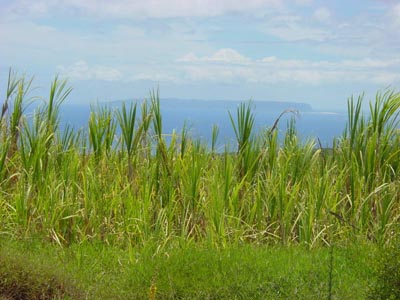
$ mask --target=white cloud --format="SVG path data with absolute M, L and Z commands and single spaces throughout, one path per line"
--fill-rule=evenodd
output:
M 399 73 L 387 72 L 381 72 L 383 73 L 376 74 L 372 74 L 373 78 L 373 81 L 382 85 L 388 86 L 389 83 L 389 85 L 391 84 L 400 82 L 400 75 Z
M 215 64 L 213 58 L 218 57 L 223 49 L 221 49 L 213 54 L 200 58 L 193 53 L 189 53 L 178 60 L 181 66 L 177 66 L 179 70 L 183 69 L 186 77 L 193 81 L 207 81 L 225 83 L 239 83 L 248 82 L 264 84 L 289 83 L 316 85 L 327 83 L 347 83 L 352 82 L 382 84 L 391 84 L 400 82 L 400 76 L 398 71 L 400 68 L 400 59 L 383 60 L 368 58 L 353 60 L 331 61 L 320 61 L 285 59 L 280 59 L 274 56 L 269 56 L 255 60 L 244 56 L 232 49 L 227 53 L 234 53 L 236 57 L 240 57 L 240 60 L 247 62 L 244 64 L 239 64 L 231 63 L 231 60 L 219 60 L 220 63 Z
M 0 57 L 11 65 L 16 63 L 31 68 L 30 72 L 37 73 L 37 69 L 46 66 L 48 72 L 53 74 L 55 66 L 59 65 L 58 70 L 72 79 L 83 80 L 94 79 L 112 81 L 120 80 L 127 81 L 149 80 L 163 82 L 205 81 L 219 83 L 231 82 L 237 84 L 247 82 L 264 84 L 281 83 L 283 87 L 295 83 L 310 85 L 343 82 L 367 84 L 371 83 L 388 84 L 399 83 L 400 64 L 397 59 L 400 35 L 400 4 L 387 4 L 387 9 L 372 13 L 366 9 L 363 13 L 349 17 L 319 6 L 316 1 L 304 0 L 205 0 L 137 1 L 120 0 L 114 1 L 96 0 L 15 0 L 8 10 L 19 16 L 18 20 L 0 19 L 0 35 L 4 46 L 0 48 Z M 190 17 L 159 20 L 142 20 L 146 17 Z M 36 22 L 29 15 L 35 16 L 53 16 Z M 215 17 L 229 12 L 245 12 L 221 18 Z M 71 15 L 86 16 L 75 22 L 69 20 Z M 124 19 L 102 22 L 103 17 Z M 245 52 L 238 52 L 236 47 L 248 47 Z M 209 19 L 191 18 L 191 16 L 214 17 Z M 249 57 L 242 53 L 253 53 L 258 57 Z M 285 59 L 277 57 L 279 53 L 285 53 Z M 297 5 L 313 5 L 301 9 Z M 263 56 L 260 49 L 269 49 Z M 78 25 L 88 25 L 82 30 Z M 5 15 L 6 10 L 2 10 L 0 15 Z
M 264 33 L 277 37 L 282 40 L 291 42 L 302 41 L 315 41 L 320 42 L 325 41 L 329 39 L 333 36 L 332 32 L 329 28 L 318 26 L 305 17 L 300 15 L 287 14 L 285 15 L 279 15 L 272 17 L 268 19 L 262 24 L 261 31 Z
M 250 59 L 244 56 L 235 50 L 228 48 L 224 48 L 219 50 L 210 56 L 201 57 L 197 57 L 194 53 L 191 52 L 176 61 L 183 62 L 193 63 L 212 62 L 218 63 L 235 64 L 248 64 L 250 61 Z
M 265 29 L 265 32 L 269 34 L 277 37 L 283 40 L 292 42 L 299 41 L 303 41 L 305 40 L 322 42 L 328 39 L 332 36 L 330 32 L 326 30 L 319 28 L 297 24 L 284 24 L 286 25 L 281 25 L 273 27 L 269 27 Z
M 389 14 L 389 15 L 392 19 L 394 23 L 394 24 L 397 28 L 396 29 L 398 30 L 398 26 L 400 26 L 400 3 L 397 4 L 392 6 L 391 10 Z
M 137 38 L 144 38 L 145 36 L 145 32 L 143 28 L 129 26 L 123 25 L 121 25 L 117 27 L 115 31 L 115 34 L 120 36 L 122 38 L 130 38 L 128 39 Z
M 114 68 L 103 66 L 98 65 L 90 66 L 84 61 L 80 60 L 67 67 L 61 66 L 57 67 L 62 75 L 67 77 L 73 80 L 94 80 L 111 81 L 122 80 L 122 73 L 118 70 Z
M 215 53 L 210 57 L 210 61 L 222 62 L 227 63 L 235 63 L 240 64 L 247 63 L 251 60 L 250 59 L 242 55 L 238 52 L 234 50 L 229 48 L 224 48 L 226 49 L 221 49 Z
M 269 57 L 265 57 L 260 60 L 260 62 L 266 63 L 270 63 L 275 61 L 277 60 L 276 56 L 267 56 Z
M 389 68 L 393 66 L 400 66 L 400 59 L 382 60 L 367 58 L 365 58 L 361 60 L 345 60 L 341 63 L 344 67 L 357 68 L 378 68 L 380 69 Z
M 37 24 L 31 21 L 11 22 L 3 22 L 0 19 L 0 34 L 2 42 L 2 47 L 0 47 L 0 56 L 10 64 L 29 64 L 36 63 L 46 65 L 52 64 L 57 60 L 59 64 L 62 58 L 60 52 L 64 55 L 67 48 L 67 55 L 71 53 L 73 48 L 77 48 L 82 49 L 82 41 L 68 33 L 60 32 L 53 26 Z
M 398 4 L 393 7 L 393 12 L 395 16 L 400 17 L 400 4 Z
M 299 5 L 310 5 L 315 1 L 311 0 L 294 0 L 295 3 Z
M 126 0 L 115 0 L 111 1 L 107 0 L 36 0 L 34 6 L 30 0 L 17 0 L 10 9 L 11 12 L 18 14 L 34 14 L 38 15 L 47 14 L 54 12 L 66 11 L 99 17 L 112 18 L 163 17 L 207 16 L 214 16 L 234 12 L 257 12 L 260 10 L 265 10 L 269 11 L 277 8 L 281 6 L 283 0 L 246 0 L 248 1 L 236 0 L 157 0 L 136 1 Z
M 191 52 L 187 54 L 182 57 L 177 59 L 177 62 L 182 62 L 193 63 L 201 61 L 202 60 L 198 57 L 192 52 Z
M 331 11 L 328 9 L 324 7 L 323 7 L 316 9 L 314 12 L 314 16 L 317 20 L 321 22 L 325 22 L 329 21 L 332 15 Z
M 132 81 L 144 80 L 148 81 L 159 82 L 170 82 L 179 83 L 181 80 L 174 75 L 170 72 L 166 72 L 163 70 L 146 70 L 134 75 L 129 79 Z

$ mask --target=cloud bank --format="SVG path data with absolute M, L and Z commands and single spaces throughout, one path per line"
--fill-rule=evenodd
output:
M 317 85 L 326 83 L 355 82 L 367 82 L 377 84 L 398 84 L 400 81 L 400 74 L 397 72 L 400 67 L 400 59 L 384 60 L 369 58 L 354 60 L 343 60 L 334 62 L 330 61 L 319 61 L 288 59 L 280 59 L 274 56 L 270 56 L 257 59 L 252 59 L 243 55 L 232 49 L 221 49 L 209 56 L 198 57 L 193 53 L 189 53 L 178 59 L 177 61 L 185 72 L 185 77 L 195 81 L 201 80 L 205 81 L 228 82 L 245 82 L 275 84 L 278 83 L 292 83 Z
M 60 65 L 58 69 L 61 75 L 73 80 L 93 80 L 110 81 L 114 81 L 121 80 L 123 77 L 121 72 L 115 68 L 104 66 L 98 65 L 90 66 L 86 61 L 80 60 L 67 67 Z
M 112 1 L 106 0 L 37 0 L 33 2 L 30 0 L 18 0 L 9 6 L 9 11 L 16 14 L 24 14 L 29 13 L 38 16 L 58 11 L 78 13 L 84 15 L 106 18 L 116 18 L 149 17 L 157 18 L 174 17 L 186 17 L 190 16 L 194 17 L 211 16 L 215 16 L 228 13 L 243 12 L 249 12 L 263 10 L 267 11 L 275 9 L 282 6 L 282 0 L 249 0 L 245 1 L 239 0 L 150 0 L 143 1 L 119 0 Z

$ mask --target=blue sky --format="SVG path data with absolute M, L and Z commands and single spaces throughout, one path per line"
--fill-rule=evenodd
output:
M 308 102 L 316 109 L 345 109 L 347 97 L 365 92 L 370 100 L 379 89 L 389 88 L 398 89 L 400 80 L 400 5 L 397 1 L 359 0 L 344 1 L 292 0 L 130 0 L 0 0 L 0 91 L 4 92 L 9 66 L 20 73 L 35 76 L 36 92 L 45 94 L 51 80 L 57 73 L 68 79 L 74 90 L 68 101 L 84 103 L 121 99 L 146 97 L 150 89 L 159 87 L 161 96 L 198 99 L 267 100 Z

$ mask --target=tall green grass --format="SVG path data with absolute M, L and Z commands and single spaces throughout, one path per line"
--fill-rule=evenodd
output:
M 24 109 L 31 101 L 30 97 L 32 81 L 10 72 L 1 115 L 0 148 L 0 215 L 2 227 L 1 233 L 19 237 L 35 235 L 54 242 L 67 245 L 75 242 L 98 241 L 119 246 L 140 245 L 156 240 L 162 245 L 177 237 L 190 241 L 208 241 L 219 246 L 228 243 L 281 244 L 304 243 L 312 246 L 329 244 L 341 240 L 366 239 L 384 243 L 397 231 L 400 216 L 399 187 L 400 136 L 398 131 L 400 94 L 391 91 L 379 93 L 370 105 L 368 115 L 362 112 L 362 98 L 349 100 L 347 128 L 331 150 L 321 149 L 316 141 L 300 142 L 296 132 L 295 118 L 288 123 L 283 139 L 278 139 L 279 115 L 275 124 L 261 132 L 253 131 L 254 115 L 251 103 L 242 103 L 236 112 L 229 115 L 237 140 L 237 152 L 232 152 L 227 144 L 224 152 L 216 149 L 219 128 L 215 125 L 212 130 L 211 150 L 205 142 L 191 138 L 186 127 L 179 133 L 164 133 L 159 92 L 154 90 L 140 108 L 135 104 L 123 104 L 121 108 L 93 107 L 87 131 L 68 128 L 61 131 L 59 125 L 60 107 L 71 91 L 66 82 L 55 78 L 51 85 L 48 99 L 31 115 L 24 114 Z
M 366 244 L 354 244 L 350 246 L 335 248 L 333 266 L 330 249 L 320 247 L 311 250 L 301 246 L 288 246 L 262 247 L 251 245 L 230 246 L 220 249 L 201 243 L 171 243 L 160 250 L 158 242 L 148 242 L 145 247 L 127 250 L 101 243 L 84 243 L 63 247 L 35 241 L 12 241 L 8 239 L 1 239 L 0 248 L 0 299 L 156 299 L 160 300 L 173 299 L 305 299 L 367 299 L 369 287 L 374 281 L 374 262 L 378 247 Z M 369 299 L 386 299 L 385 291 L 395 295 L 390 289 L 396 281 L 390 275 L 396 273 L 396 269 L 387 264 L 392 270 L 384 274 L 381 281 L 377 281 Z

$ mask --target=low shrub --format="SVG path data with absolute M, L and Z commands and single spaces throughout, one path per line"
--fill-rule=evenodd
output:
M 369 299 L 374 300 L 395 300 L 400 299 L 400 235 L 396 235 L 398 236 L 391 242 L 390 242 L 388 246 L 382 248 L 379 255 L 377 260 L 376 273 L 376 280 L 373 284 L 370 290 L 369 295 Z

